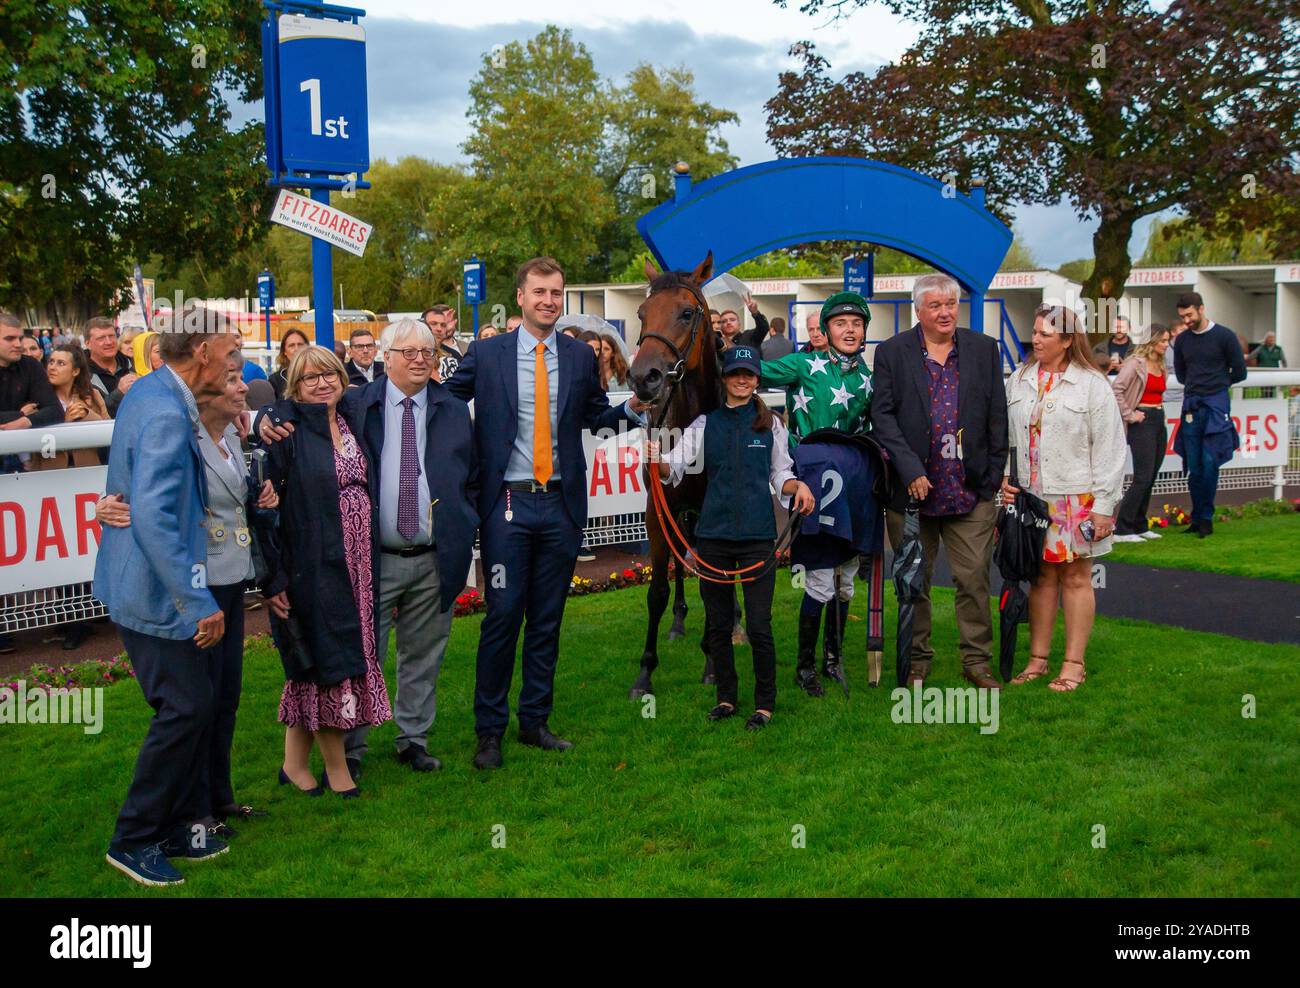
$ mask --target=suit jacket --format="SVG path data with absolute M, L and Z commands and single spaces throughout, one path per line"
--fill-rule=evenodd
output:
M 479 483 L 477 458 L 473 438 L 473 426 L 467 405 L 452 395 L 444 385 L 430 380 L 426 388 L 426 446 L 423 466 L 433 504 L 433 534 L 438 560 L 443 610 L 452 607 L 458 594 L 463 590 L 472 560 L 472 550 L 480 518 L 476 510 Z M 384 441 L 386 378 L 380 376 L 364 387 L 348 389 L 340 402 L 339 411 L 354 434 L 364 441 L 372 468 L 369 478 L 377 540 L 382 453 Z M 400 444 L 401 435 L 390 438 Z
M 348 386 L 363 387 L 373 382 L 368 380 L 352 358 L 345 363 L 345 367 L 348 377 Z M 373 377 L 376 382 L 385 376 L 384 363 L 377 359 L 373 364 Z
M 907 485 L 925 473 L 925 463 L 929 456 L 931 429 L 929 385 L 924 364 L 918 325 L 877 345 L 874 357 L 871 414 L 873 434 L 888 452 L 898 479 L 891 508 L 905 510 L 908 500 Z M 1000 485 L 1008 451 L 1007 403 L 999 350 L 994 338 L 958 327 L 955 338 L 959 356 L 958 410 L 965 483 L 982 500 L 991 499 Z
M 252 525 L 248 512 L 248 471 L 235 428 L 233 424 L 224 432 L 227 443 L 234 453 L 231 461 L 236 469 L 233 476 L 227 463 L 205 430 L 201 426 L 198 437 L 198 445 L 205 464 L 208 494 L 207 547 L 208 582 L 212 586 L 228 586 L 252 579 Z M 247 530 L 248 540 L 242 548 L 235 538 L 238 529 Z
M 208 501 L 203 461 L 179 383 L 170 371 L 162 369 L 137 381 L 120 404 L 111 446 L 105 493 L 122 494 L 133 510 L 132 526 L 125 528 L 104 527 L 94 573 L 94 595 L 106 605 L 114 622 L 139 633 L 165 639 L 184 640 L 196 634 L 198 620 L 220 610 L 206 584 L 207 545 L 203 524 Z
M 500 496 L 518 425 L 517 334 L 507 333 L 472 343 L 447 386 L 451 393 L 464 401 L 474 399 L 474 431 L 481 481 L 477 511 L 481 519 L 489 515 Z M 639 426 L 641 422 L 621 406 L 611 407 L 601 386 L 595 354 L 589 345 L 560 333 L 557 337 L 558 376 L 556 441 L 558 446 L 560 479 L 567 513 L 579 528 L 585 527 L 587 516 L 587 468 L 582 435 L 584 430 L 615 429 L 619 422 L 628 421 Z

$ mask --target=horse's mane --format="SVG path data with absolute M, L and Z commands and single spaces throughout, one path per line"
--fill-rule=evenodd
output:
M 691 272 L 683 271 L 668 271 L 660 274 L 649 284 L 649 295 L 665 290 L 677 288 L 685 288 L 698 293 L 701 287 L 693 280 Z

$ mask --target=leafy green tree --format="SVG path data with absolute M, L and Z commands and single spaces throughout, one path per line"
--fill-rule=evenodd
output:
M 616 215 L 602 233 L 599 265 L 610 272 L 620 271 L 645 252 L 634 222 L 646 211 L 673 198 L 675 165 L 685 161 L 690 167 L 692 180 L 698 182 L 734 168 L 738 160 L 717 132 L 722 126 L 738 122 L 737 114 L 699 100 L 695 92 L 693 73 L 683 66 L 660 69 L 643 62 L 629 72 L 622 87 L 609 86 L 607 98 L 608 117 L 601 166 L 602 176 L 615 201 Z
M 804 43 L 802 71 L 782 73 L 778 92 L 767 104 L 769 141 L 784 155 L 839 153 L 877 157 L 935 175 L 953 175 L 963 188 L 975 174 L 987 177 L 990 208 L 1006 217 L 1013 203 L 1071 203 L 1079 215 L 1100 221 L 1093 238 L 1095 265 L 1083 285 L 1085 298 L 1120 296 L 1131 266 L 1127 245 L 1137 220 L 1178 205 L 1203 226 L 1264 214 L 1295 216 L 1300 179 L 1295 149 L 1300 137 L 1300 21 L 1294 0 L 1179 0 L 1161 5 L 1140 0 L 803 0 L 799 9 L 815 15 L 881 3 L 893 13 L 922 25 L 920 37 L 897 63 L 832 80 L 826 60 Z
M 471 135 L 462 147 L 470 159 L 471 180 L 459 205 L 464 215 L 460 235 L 454 238 L 456 252 L 467 258 L 472 251 L 491 262 L 488 271 L 488 300 L 514 306 L 513 272 L 521 261 L 542 254 L 555 255 L 573 281 L 592 273 L 600 231 L 615 215 L 614 198 L 599 171 L 608 97 L 585 46 L 573 41 L 569 31 L 550 26 L 526 43 L 514 42 L 484 54 L 482 68 L 469 87 Z
M 15 0 L 0 5 L 0 233 L 7 246 L 0 260 L 0 304 L 73 326 L 94 312 L 113 308 L 115 291 L 127 284 L 135 259 L 160 256 L 169 270 L 190 259 L 208 269 L 220 266 L 259 234 L 270 199 L 261 165 L 263 139 L 260 123 L 231 132 L 229 101 L 261 98 L 259 6 L 230 0 L 170 0 L 161 4 L 106 0 L 90 5 L 69 0 Z
M 1226 233 L 1215 236 L 1209 235 L 1200 226 L 1185 219 L 1166 220 L 1158 219 L 1152 224 L 1144 252 L 1137 264 L 1147 266 L 1179 266 L 1183 265 L 1269 262 L 1277 258 L 1269 231 L 1245 230 L 1235 235 Z

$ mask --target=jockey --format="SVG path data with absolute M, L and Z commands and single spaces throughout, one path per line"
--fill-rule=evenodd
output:
M 762 383 L 786 387 L 790 444 L 795 453 L 796 469 L 800 468 L 797 446 L 802 439 L 819 430 L 830 429 L 851 435 L 865 433 L 870 430 L 871 374 L 864 359 L 865 333 L 871 317 L 865 299 L 855 292 L 840 292 L 827 299 L 821 311 L 821 325 L 828 334 L 829 348 L 826 352 L 795 352 L 777 360 L 762 362 Z M 854 578 L 860 565 L 856 554 L 838 564 L 810 569 L 805 574 L 805 593 L 800 610 L 795 683 L 812 697 L 825 695 L 814 666 L 818 633 L 825 610 L 825 627 L 821 674 L 836 680 L 847 690 L 841 655 L 845 621 L 854 592 Z M 799 473 L 815 492 L 823 492 L 822 478 L 831 476 L 829 466 L 824 474 L 819 463 L 816 477 Z M 793 553 L 795 559 L 811 541 L 801 532 Z M 834 495 L 828 494 L 819 509 L 830 505 Z M 851 507 L 846 497 L 840 508 Z M 836 597 L 835 607 L 824 606 Z

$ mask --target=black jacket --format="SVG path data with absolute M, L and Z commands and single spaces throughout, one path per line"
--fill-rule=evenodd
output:
M 349 386 L 363 387 L 373 382 L 366 378 L 353 359 L 349 359 L 344 365 L 347 372 Z M 385 376 L 384 362 L 377 360 L 373 364 L 373 378 L 376 382 Z
M 918 325 L 879 344 L 874 355 L 871 413 L 873 435 L 888 451 L 897 479 L 891 508 L 903 511 L 908 501 L 907 485 L 925 473 L 925 461 L 929 458 L 931 428 L 929 388 Z M 1008 450 L 1007 404 L 998 345 L 993 338 L 958 327 L 955 338 L 959 361 L 958 410 L 965 483 L 981 500 L 991 500 L 1001 483 Z
M 770 333 L 770 324 L 762 312 L 754 313 L 755 327 L 750 330 L 740 330 L 733 339 L 733 345 L 748 345 L 757 350 Z M 715 339 L 718 352 L 721 353 L 724 347 L 724 340 L 720 332 L 715 332 Z
M 64 422 L 64 411 L 50 384 L 44 366 L 34 358 L 23 355 L 17 361 L 0 368 L 0 423 L 7 423 L 23 417 L 22 406 L 34 402 L 39 408 L 28 416 L 33 428 L 37 428 Z
M 294 666 L 289 656 L 281 654 L 288 678 L 327 686 L 366 672 L 361 620 L 354 598 L 345 555 L 336 468 L 326 406 L 285 401 L 275 405 L 277 413 L 296 426 L 289 439 L 268 446 L 268 475 L 280 496 L 279 568 L 268 582 L 267 593 L 287 589 L 291 612 L 315 667 L 306 675 Z M 378 509 L 371 499 L 371 566 L 376 588 L 379 580 Z M 378 468 L 364 442 L 356 437 L 366 457 L 368 476 L 374 476 Z M 377 593 L 373 602 L 375 629 L 378 625 Z

